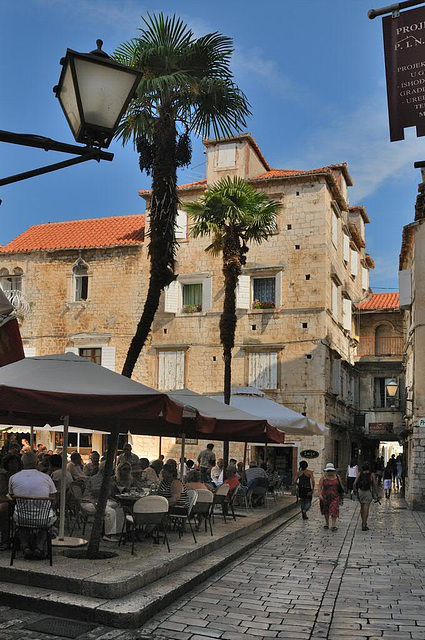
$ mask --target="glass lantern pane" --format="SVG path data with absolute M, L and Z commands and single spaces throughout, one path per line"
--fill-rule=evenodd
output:
M 91 61 L 75 58 L 75 65 L 85 123 L 108 129 L 113 128 L 128 97 L 134 82 L 134 75 L 130 73 Z
M 81 124 L 80 119 L 72 75 L 70 66 L 68 65 L 64 77 L 59 97 L 65 112 L 69 120 L 72 131 L 75 137 L 77 135 Z

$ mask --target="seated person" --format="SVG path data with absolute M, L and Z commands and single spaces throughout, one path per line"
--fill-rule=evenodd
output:
M 242 462 L 238 462 L 236 466 L 237 468 L 237 476 L 241 483 L 242 484 L 246 484 L 246 479 L 245 474 L 244 463 Z
M 10 544 L 10 509 L 11 505 L 10 501 L 7 497 L 8 492 L 9 478 L 21 470 L 21 461 L 19 455 L 10 454 L 6 454 L 3 459 L 3 467 L 0 471 L 0 542 L 1 540 L 0 550 L 5 550 L 9 548 Z
M 139 458 L 136 454 L 132 453 L 132 447 L 130 443 L 126 443 L 123 447 L 123 452 L 118 458 L 117 464 L 119 464 L 124 461 L 129 462 L 133 469 L 137 469 L 139 465 Z
M 184 477 L 184 482 L 188 490 L 207 490 L 211 491 L 211 488 L 205 484 L 200 481 L 201 475 L 199 470 L 193 469 Z
M 35 453 L 31 452 L 26 452 L 22 457 L 21 461 L 23 470 L 16 473 L 9 478 L 9 494 L 14 498 L 22 497 L 31 498 L 41 498 L 53 500 L 56 498 L 57 491 L 52 479 L 48 474 L 36 470 L 37 460 Z M 19 535 L 25 559 L 42 559 L 44 556 L 44 549 L 47 537 L 45 530 L 39 530 L 33 537 L 30 529 L 21 529 Z M 52 525 L 56 519 L 56 515 L 51 508 L 50 513 L 49 525 Z M 19 510 L 19 506 L 17 505 L 14 512 L 13 519 L 18 523 Z M 38 524 L 34 515 L 34 526 Z
M 217 462 L 216 466 L 215 466 L 210 470 L 211 480 L 212 484 L 216 487 L 220 487 L 223 482 L 224 460 L 222 459 L 218 459 Z
M 117 465 L 115 476 L 115 482 L 119 492 L 122 493 L 128 493 L 132 489 L 136 489 L 141 488 L 140 481 L 136 480 L 132 475 L 132 468 L 130 463 L 124 461 Z
M 274 460 L 272 459 L 268 459 L 266 465 L 266 471 L 269 481 L 269 486 L 273 488 L 277 487 L 279 483 L 279 476 L 278 472 L 274 470 Z
M 224 484 L 228 484 L 230 488 L 229 492 L 231 492 L 241 485 L 240 484 L 240 483 L 236 473 L 236 467 L 232 466 L 229 466 L 226 471 L 226 479 L 224 480 Z
M 38 471 L 45 473 L 49 473 L 50 463 L 50 454 L 46 451 L 39 455 L 38 459 L 38 463 L 36 467 Z
M 73 452 L 70 457 L 70 461 L 67 465 L 67 469 L 70 473 L 74 481 L 80 480 L 84 481 L 88 478 L 84 473 L 83 468 L 83 464 L 81 456 L 78 452 Z
M 122 509 L 115 500 L 108 498 L 107 505 L 105 511 L 104 524 L 105 534 L 102 539 L 109 541 L 116 541 L 122 530 L 124 519 L 124 513 Z M 95 514 L 96 510 L 96 505 L 104 475 L 105 462 L 100 462 L 98 473 L 87 478 L 86 486 L 84 496 L 84 500 L 81 504 L 81 509 L 88 514 Z M 112 481 L 110 487 L 110 495 L 116 495 L 117 489 L 115 482 Z
M 88 476 L 92 476 L 98 473 L 100 461 L 100 454 L 96 451 L 92 451 L 90 455 L 90 461 L 84 465 L 83 470 L 84 474 Z
M 141 476 L 141 482 L 143 487 L 149 488 L 154 484 L 156 488 L 159 484 L 159 477 L 157 473 L 154 468 L 150 464 L 148 458 L 140 458 Z
M 163 463 L 159 460 L 154 460 L 150 465 L 150 467 L 156 474 L 158 478 L 157 484 L 158 483 L 159 485 L 160 479 L 160 474 L 163 467 Z
M 50 464 L 49 473 L 56 487 L 59 497 L 61 493 L 62 465 L 62 456 L 57 454 L 53 454 L 50 458 Z M 71 473 L 66 469 L 66 489 L 68 489 L 73 480 Z
M 254 479 L 264 478 L 268 480 L 268 476 L 265 470 L 258 466 L 258 462 L 255 460 L 251 460 L 249 464 L 249 468 L 245 470 L 245 474 L 248 486 Z
M 170 510 L 170 514 L 177 513 L 175 514 L 187 513 L 189 506 L 189 499 L 186 486 L 177 478 L 177 467 L 167 462 L 164 466 L 161 472 L 162 478 L 158 491 L 158 495 L 166 497 L 169 503 Z

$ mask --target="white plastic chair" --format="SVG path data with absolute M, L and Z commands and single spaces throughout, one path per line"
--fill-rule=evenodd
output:
M 213 493 L 207 489 L 198 489 L 196 491 L 198 495 L 197 500 L 193 507 L 192 512 L 192 516 L 199 516 L 201 521 L 202 516 L 204 518 L 205 528 L 205 532 L 207 532 L 207 523 L 209 523 L 210 531 L 212 537 L 213 534 L 211 518 L 212 513 L 212 508 L 214 497 Z
M 169 506 L 167 498 L 160 496 L 152 495 L 141 498 L 133 505 L 132 514 L 127 514 L 124 522 L 122 534 L 121 533 L 119 545 L 123 536 L 125 524 L 131 525 L 132 541 L 132 556 L 134 553 L 135 533 L 136 527 L 154 525 L 152 532 L 154 536 L 154 543 L 159 544 L 159 531 L 163 532 L 164 541 L 167 545 L 168 553 L 170 549 L 166 528 L 164 522 L 169 511 Z

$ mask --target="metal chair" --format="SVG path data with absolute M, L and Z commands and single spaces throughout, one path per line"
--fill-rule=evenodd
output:
M 183 512 L 179 513 L 177 511 L 173 511 L 173 507 L 171 507 L 169 515 L 171 519 L 178 528 L 179 539 L 181 538 L 184 532 L 185 527 L 185 523 L 188 522 L 195 543 L 197 544 L 197 541 L 191 520 L 193 515 L 193 509 L 197 501 L 198 497 L 198 492 L 194 490 L 188 490 L 187 492 L 189 499 L 189 505 L 188 509 Z
M 230 487 L 226 482 L 219 487 L 217 489 L 214 495 L 212 510 L 212 517 L 214 522 L 215 509 L 217 505 L 221 506 L 224 522 L 227 523 L 226 516 L 226 511 L 225 502 L 230 489 Z
M 159 544 L 159 533 L 162 532 L 163 536 L 163 543 L 167 545 L 168 552 L 170 552 L 170 548 L 165 525 L 165 521 L 169 511 L 169 506 L 168 501 L 165 497 L 153 495 L 141 498 L 133 505 L 132 512 L 126 515 L 118 544 L 121 544 L 124 534 L 126 525 L 131 527 L 132 547 L 131 554 L 134 555 L 134 548 L 136 533 L 136 529 L 145 529 L 152 526 L 151 532 L 153 536 L 155 544 Z
M 55 519 L 52 515 L 52 504 L 50 499 L 40 498 L 17 497 L 15 507 L 13 518 L 13 527 L 14 529 L 12 537 L 10 566 L 12 566 L 16 556 L 16 552 L 20 542 L 19 533 L 25 534 L 27 539 L 36 540 L 41 533 L 45 531 L 46 537 L 42 544 L 47 546 L 47 555 L 52 567 L 52 559 L 51 528 Z
M 193 507 L 192 511 L 192 515 L 196 518 L 197 515 L 200 523 L 203 517 L 204 521 L 205 527 L 205 532 L 207 532 L 207 523 L 209 525 L 211 536 L 213 536 L 212 524 L 211 520 L 212 512 L 212 508 L 214 497 L 212 492 L 207 489 L 198 489 L 197 492 L 198 495 L 197 500 Z
M 89 504 L 93 504 L 89 501 L 84 499 L 83 495 L 84 491 L 84 488 L 80 482 L 76 481 L 71 483 L 69 486 L 69 490 L 71 498 L 70 509 L 74 511 L 75 520 L 72 527 L 70 534 L 72 537 L 76 526 L 80 527 L 82 523 L 82 535 L 84 536 L 86 527 L 91 517 L 94 523 L 95 513 L 85 512 L 83 506 L 85 503 Z
M 248 503 L 249 503 L 252 509 L 253 505 L 253 498 L 257 498 L 257 500 L 263 498 L 265 505 L 267 490 L 268 492 L 269 483 L 267 478 L 257 478 L 252 482 L 252 486 L 248 487 L 247 496 Z

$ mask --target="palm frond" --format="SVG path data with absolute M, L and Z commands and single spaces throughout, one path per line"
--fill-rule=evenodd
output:
M 250 106 L 244 93 L 230 80 L 219 78 L 205 78 L 200 82 L 198 94 L 193 97 L 193 117 L 191 121 L 191 129 L 203 137 L 209 137 L 211 133 L 217 138 L 230 136 L 246 127 L 247 118 L 251 115 Z

